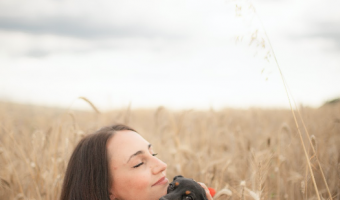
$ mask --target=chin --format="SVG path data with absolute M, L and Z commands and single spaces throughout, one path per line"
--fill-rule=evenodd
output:
M 154 195 L 149 199 L 152 200 L 158 200 L 163 196 L 167 194 L 167 189 L 169 184 L 165 184 L 163 188 L 154 193 Z

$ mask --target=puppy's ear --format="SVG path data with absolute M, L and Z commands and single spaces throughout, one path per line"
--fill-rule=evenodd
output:
M 173 180 L 174 181 L 178 178 L 183 178 L 183 176 L 182 175 L 178 175 L 174 177 Z

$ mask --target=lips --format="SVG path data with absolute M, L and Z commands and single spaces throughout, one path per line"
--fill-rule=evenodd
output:
M 153 188 L 153 186 L 162 185 L 168 183 L 168 179 L 164 176 L 165 177 L 160 178 L 157 182 L 152 185 Z

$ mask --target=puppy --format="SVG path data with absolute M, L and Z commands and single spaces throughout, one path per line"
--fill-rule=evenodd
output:
M 206 193 L 202 186 L 196 182 L 192 179 L 184 178 L 183 176 L 179 175 L 175 177 L 174 177 L 173 181 L 169 184 L 167 191 L 167 195 L 163 196 L 158 200 L 208 200 L 206 196 Z

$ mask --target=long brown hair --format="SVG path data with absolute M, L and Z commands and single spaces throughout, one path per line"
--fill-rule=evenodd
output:
M 108 164 L 108 158 L 106 145 L 109 139 L 113 136 L 115 132 L 125 130 L 136 131 L 128 126 L 119 124 L 121 125 L 116 125 L 104 127 L 96 132 L 85 137 L 79 142 L 73 152 L 68 164 L 65 175 L 61 193 L 60 200 L 110 200 L 109 193 L 109 189 L 113 183 L 111 182 Z

